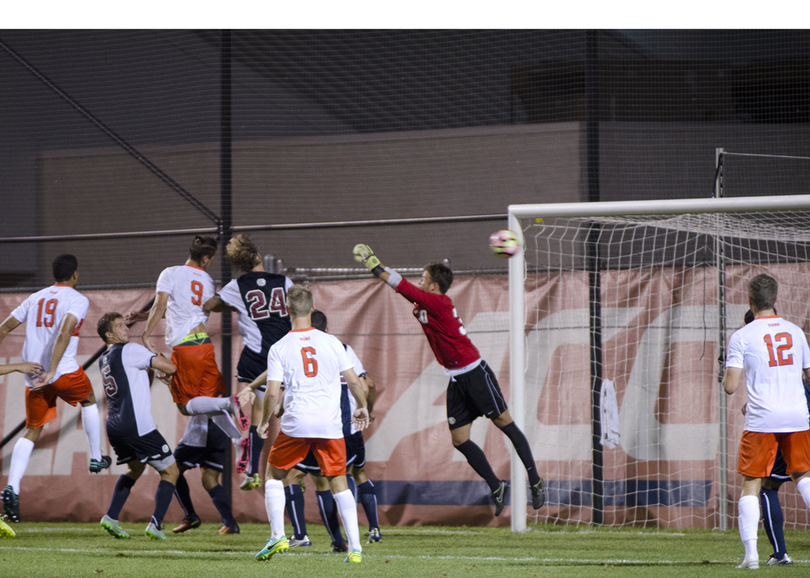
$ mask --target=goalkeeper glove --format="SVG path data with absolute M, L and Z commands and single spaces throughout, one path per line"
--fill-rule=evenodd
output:
M 383 270 L 380 261 L 374 254 L 372 249 L 368 245 L 362 244 L 357 244 L 353 250 L 355 260 L 362 263 L 373 273 L 378 276 L 381 271 Z

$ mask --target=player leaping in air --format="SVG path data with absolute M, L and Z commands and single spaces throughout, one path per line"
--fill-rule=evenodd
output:
M 414 305 L 413 314 L 420 323 L 436 359 L 450 378 L 447 391 L 447 416 L 453 444 L 465 457 L 470 465 L 486 482 L 490 488 L 496 517 L 502 512 L 510 483 L 497 477 L 481 448 L 470 439 L 471 424 L 478 416 L 485 416 L 508 436 L 528 473 L 533 508 L 538 509 L 545 503 L 544 480 L 539 476 L 527 438 L 512 420 L 495 375 L 466 334 L 466 330 L 451 300 L 446 294 L 453 282 L 453 274 L 448 266 L 438 263 L 425 265 L 419 287 L 413 285 L 394 270 L 384 266 L 367 245 L 357 244 L 353 251 L 356 260 L 364 264 L 374 275 L 383 280 Z

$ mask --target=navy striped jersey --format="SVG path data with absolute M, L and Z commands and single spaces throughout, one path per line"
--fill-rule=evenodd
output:
M 348 388 L 348 383 L 341 373 L 341 414 L 344 438 L 356 432 L 352 424 L 353 414 L 356 408 L 356 401 Z M 343 344 L 349 358 L 353 365 L 353 369 L 358 377 L 364 377 L 366 374 L 364 367 L 351 346 L 347 344 Z
M 150 383 L 147 372 L 152 360 L 156 355 L 141 345 L 133 343 L 117 343 L 112 346 L 100 357 L 99 364 L 107 400 L 107 428 L 123 436 L 139 437 L 156 429 L 151 413 L 151 404 Z
M 294 284 L 286 276 L 264 272 L 249 272 L 225 285 L 218 294 L 222 301 L 238 310 L 238 323 L 245 347 L 266 358 L 270 347 L 290 331 L 291 323 L 286 304 L 286 290 Z

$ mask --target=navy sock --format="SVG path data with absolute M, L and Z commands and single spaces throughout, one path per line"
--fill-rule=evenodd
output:
M 186 518 L 193 519 L 196 515 L 196 514 L 190 495 L 190 489 L 182 471 L 177 480 L 175 487 L 175 494 L 180 505 L 184 510 Z
M 169 507 L 175 491 L 175 485 L 170 482 L 165 480 L 161 480 L 158 485 L 155 496 L 155 508 L 151 519 L 158 529 L 161 529 L 162 521 Z
M 307 533 L 304 512 L 304 497 L 299 484 L 295 483 L 284 488 L 286 501 L 285 505 L 288 516 L 293 527 L 294 535 L 295 539 L 302 540 Z
M 249 430 L 250 444 L 250 465 L 249 474 L 252 475 L 259 472 L 260 464 L 259 465 L 261 454 L 263 449 L 264 441 L 257 433 L 257 426 L 250 426 Z
M 337 508 L 331 491 L 317 491 L 316 493 L 319 505 L 319 510 L 325 526 L 330 535 L 333 545 L 342 545 L 345 541 L 340 530 Z
M 499 488 L 500 480 L 494 473 L 485 455 L 479 446 L 469 439 L 466 442 L 454 447 L 464 455 L 470 465 L 486 482 L 493 492 Z
M 218 484 L 208 492 L 215 506 L 221 517 L 223 524 L 230 527 L 236 526 L 236 522 L 232 514 L 232 510 L 225 491 L 221 485 Z
M 783 512 L 778 499 L 778 489 L 761 488 L 760 493 L 760 500 L 761 504 L 764 528 L 769 541 L 774 549 L 774 556 L 780 558 L 786 554 L 786 549 L 783 530 L 784 522 Z
M 350 490 L 356 503 L 358 499 L 358 495 L 357 486 L 356 482 L 352 476 L 347 474 L 346 478 L 347 478 L 348 489 Z
M 117 481 L 115 486 L 113 495 L 107 513 L 110 518 L 117 520 L 123 507 L 129 496 L 131 488 L 135 485 L 135 480 L 126 475 L 121 475 Z
M 377 513 L 377 507 L 376 490 L 371 480 L 369 480 L 357 486 L 358 496 L 358 500 L 361 504 L 363 508 L 369 523 L 369 532 L 374 528 L 379 528 L 379 525 Z
M 518 428 L 514 421 L 500 429 L 501 431 L 508 436 L 513 445 L 527 472 L 530 485 L 533 486 L 540 481 L 540 477 L 537 472 L 535 463 L 529 443 L 523 432 Z

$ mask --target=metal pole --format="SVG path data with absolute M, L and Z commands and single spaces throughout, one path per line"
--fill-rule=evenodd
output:
M 519 241 L 518 252 L 509 259 L 509 277 L 508 281 L 510 310 L 509 348 L 510 362 L 510 413 L 517 427 L 525 432 L 525 315 L 524 292 L 524 243 L 521 222 L 510 213 L 508 226 L 517 236 Z M 511 527 L 512 532 L 525 532 L 527 527 L 527 489 L 525 469 L 514 448 L 509 444 L 511 456 L 510 465 L 510 472 L 512 484 L 511 497 L 512 512 Z
M 726 395 L 722 385 L 724 371 L 725 351 L 726 318 L 725 303 L 725 266 L 723 240 L 718 233 L 714 238 L 716 263 L 718 278 L 718 331 L 719 369 L 718 374 L 719 414 L 719 478 L 718 511 L 720 529 L 724 530 L 728 528 L 728 502 L 729 498 L 727 437 L 728 433 Z M 713 198 L 718 199 L 723 197 L 724 148 L 716 148 L 716 174 Z
M 225 248 L 231 237 L 232 217 L 232 129 L 231 120 L 232 116 L 231 69 L 231 31 L 227 30 L 221 32 L 221 111 L 220 166 L 221 206 L 220 243 L 221 282 L 223 286 L 231 280 L 230 268 L 225 256 Z M 224 311 L 221 315 L 221 368 L 226 388 L 226 395 L 231 396 L 232 366 L 231 352 L 232 346 L 232 334 L 231 330 L 232 316 L 230 311 Z M 232 479 L 230 466 L 233 462 L 231 445 L 229 443 L 226 461 L 226 469 L 223 475 L 222 485 L 229 500 L 232 504 Z

